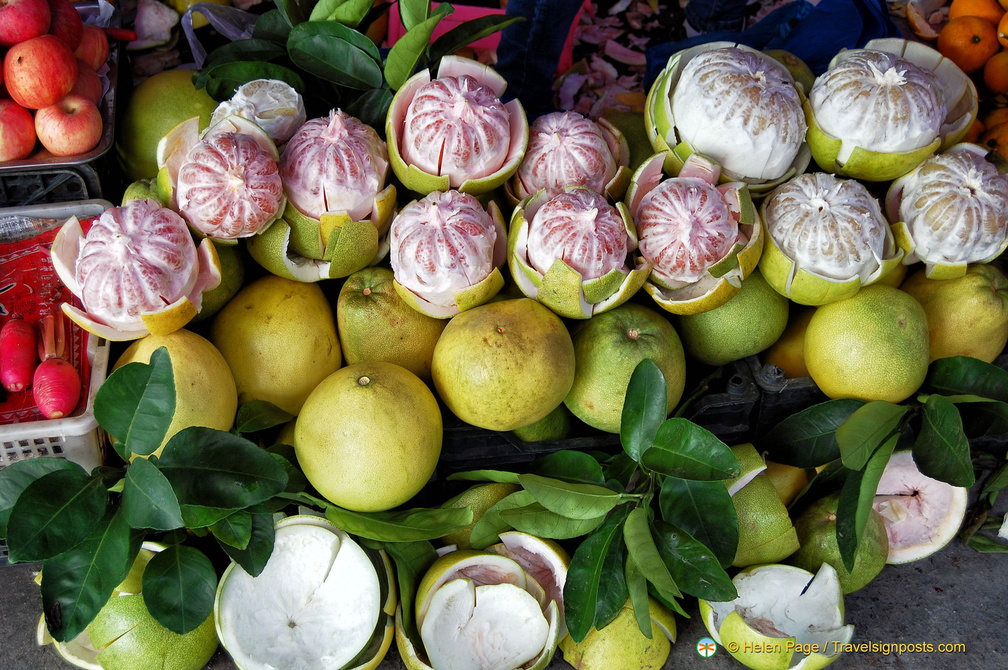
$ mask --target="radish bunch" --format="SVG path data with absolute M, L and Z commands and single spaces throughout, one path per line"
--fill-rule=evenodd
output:
M 65 319 L 60 311 L 45 316 L 39 323 L 39 332 L 20 315 L 14 315 L 0 330 L 0 379 L 5 389 L 11 392 L 20 392 L 31 388 L 35 404 L 46 419 L 57 419 L 68 415 L 76 408 L 81 392 L 80 376 L 75 367 L 66 360 L 66 332 Z

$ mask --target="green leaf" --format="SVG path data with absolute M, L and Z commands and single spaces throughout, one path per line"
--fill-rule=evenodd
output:
M 16 461 L 0 469 L 0 539 L 6 538 L 8 520 L 12 509 L 20 496 L 29 485 L 44 475 L 60 470 L 72 470 L 84 473 L 83 469 L 77 464 L 67 459 L 61 458 L 33 458 L 25 460 Z
M 563 516 L 574 519 L 593 519 L 606 514 L 623 500 L 623 495 L 602 486 L 582 483 L 571 483 L 556 479 L 533 474 L 519 475 L 519 484 L 547 509 Z
M 309 21 L 334 21 L 352 28 L 356 27 L 372 7 L 374 0 L 319 0 L 312 9 L 309 16 Z
M 207 69 L 226 63 L 235 62 L 255 62 L 272 61 L 285 58 L 287 54 L 284 41 L 279 43 L 269 40 L 251 38 L 249 39 L 241 39 L 226 43 L 218 47 L 208 54 L 202 70 L 195 72 L 193 82 L 197 88 L 205 86 L 207 79 Z
M 305 21 L 306 17 L 298 0 L 273 0 L 283 16 L 290 26 L 295 26 Z
M 863 470 L 850 471 L 841 489 L 837 507 L 836 535 L 842 560 L 848 571 L 852 570 L 858 545 L 862 536 L 870 514 L 880 478 L 899 439 L 899 435 L 893 435 L 876 450 L 868 460 Z
M 486 510 L 473 526 L 470 536 L 470 544 L 477 549 L 482 549 L 500 540 L 499 534 L 513 528 L 503 515 L 508 510 L 519 509 L 536 503 L 534 498 L 528 491 L 520 490 L 506 496 Z
M 987 536 L 978 534 L 974 534 L 968 541 L 968 545 L 976 551 L 983 553 L 1008 553 L 1008 544 L 993 539 Z
M 518 473 L 507 471 L 483 469 L 485 470 L 474 470 L 458 472 L 448 475 L 446 479 L 450 481 L 476 481 L 480 482 L 519 483 Z
M 630 510 L 622 509 L 607 518 L 605 522 L 583 540 L 575 550 L 571 560 L 564 588 L 564 607 L 567 626 L 572 639 L 576 642 L 581 642 L 596 623 L 596 609 L 600 601 L 605 562 L 610 548 L 617 540 L 622 541 L 622 526 Z
M 885 401 L 877 400 L 869 402 L 856 410 L 836 431 L 836 439 L 840 449 L 841 459 L 844 465 L 853 470 L 861 470 L 876 449 L 897 429 L 902 418 L 909 408 Z
M 681 529 L 660 519 L 654 521 L 652 530 L 656 545 L 664 563 L 681 591 L 699 598 L 715 601 L 731 601 L 738 595 L 733 583 L 711 550 Z
M 260 503 L 284 491 L 288 478 L 282 465 L 268 452 L 242 437 L 227 432 L 201 427 L 188 427 L 173 436 L 165 448 L 156 464 L 172 485 L 180 504 L 237 509 Z
M 236 432 L 243 434 L 261 431 L 276 426 L 284 424 L 294 419 L 294 415 L 287 412 L 272 403 L 262 400 L 254 400 L 239 406 L 236 416 Z
M 453 54 L 476 41 L 500 31 L 517 22 L 524 21 L 526 17 L 491 14 L 466 21 L 447 31 L 433 42 L 430 47 L 430 61 L 437 64 L 443 56 Z
M 322 79 L 354 89 L 366 90 L 381 87 L 383 82 L 381 58 L 376 46 L 369 38 L 350 28 L 334 22 L 309 21 L 296 26 L 289 36 L 287 46 L 291 61 L 301 69 Z
M 681 598 L 682 594 L 661 556 L 652 533 L 648 509 L 643 507 L 637 507 L 629 513 L 624 526 L 624 539 L 628 552 L 629 558 L 646 579 L 664 596 L 671 599 Z
M 229 99 L 240 86 L 256 79 L 277 79 L 287 83 L 304 96 L 307 88 L 301 76 L 293 70 L 283 65 L 267 62 L 257 61 L 255 62 L 226 62 L 205 69 L 206 83 L 205 87 L 208 94 L 216 100 L 221 101 Z
M 604 559 L 600 576 L 600 585 L 594 625 L 596 629 L 601 629 L 610 623 L 618 616 L 629 599 L 629 592 L 625 577 L 625 563 L 627 555 L 623 534 L 619 533 L 613 540 L 609 547 Z
M 922 389 L 935 393 L 946 395 L 971 394 L 1008 403 L 1008 372 L 996 365 L 970 357 L 957 356 L 935 360 L 930 367 Z
M 124 444 L 132 452 L 141 455 L 149 455 L 161 446 L 174 415 L 176 399 L 174 377 L 169 356 L 165 347 L 161 347 L 152 353 L 149 364 L 139 362 L 129 363 L 113 371 L 99 388 L 95 398 L 94 413 L 97 422 L 108 434 Z
M 327 505 L 324 511 L 328 519 L 347 532 L 368 539 L 385 542 L 405 542 L 435 539 L 468 527 L 473 521 L 473 512 L 471 507 L 455 508 L 417 508 L 395 511 L 363 513 L 347 510 L 334 505 Z
M 94 618 L 112 594 L 116 586 L 126 578 L 139 551 L 143 536 L 141 532 L 130 529 L 122 513 L 109 508 L 105 516 L 82 542 L 73 548 L 43 561 L 40 591 L 49 632 L 57 641 L 68 641 L 79 635 Z
M 147 528 L 155 530 L 169 530 L 183 527 L 183 521 L 179 503 L 169 481 L 153 463 L 143 458 L 136 458 L 127 469 L 123 490 L 122 505 L 123 515 L 132 528 Z
M 647 639 L 652 639 L 653 632 L 649 606 L 648 581 L 635 563 L 632 553 L 628 553 L 625 560 L 624 573 L 634 617 L 641 632 Z
M 269 453 L 276 459 L 287 475 L 287 484 L 285 488 L 285 492 L 294 494 L 302 492 L 307 488 L 308 484 L 307 480 L 297 463 L 296 453 L 294 447 L 290 445 L 281 444 L 277 444 L 269 447 L 265 450 Z
M 547 509 L 536 501 L 525 506 L 499 510 L 500 517 L 514 529 L 539 537 L 555 539 L 569 539 L 586 535 L 600 525 L 605 519 L 604 515 L 595 518 L 583 519 L 573 519 L 559 515 Z
M 405 603 L 411 603 L 415 602 L 417 587 L 422 577 L 437 558 L 437 553 L 431 543 L 426 541 L 416 541 L 414 542 L 404 542 L 388 543 L 383 547 L 394 562 L 400 602 Z M 408 637 L 413 640 L 419 639 L 414 616 L 414 606 L 400 607 L 400 612 L 404 629 Z
M 381 87 L 368 90 L 363 92 L 347 102 L 343 107 L 345 111 L 365 123 L 375 128 L 383 130 L 385 121 L 393 96 L 392 92 L 384 83 Z
M 175 544 L 169 546 L 152 557 L 145 570 L 142 579 L 142 592 L 145 603 L 151 615 L 166 628 L 180 634 L 187 633 L 201 624 L 212 613 L 217 583 L 217 575 L 212 564 L 203 552 L 193 547 Z
M 667 388 L 664 375 L 652 359 L 644 359 L 635 367 L 628 385 L 621 417 L 620 440 L 624 451 L 634 462 L 640 462 L 641 456 L 653 444 L 660 427 L 667 417 Z
M 913 458 L 922 473 L 934 479 L 946 482 L 954 486 L 971 487 L 975 482 L 975 475 L 972 465 L 969 442 L 963 430 L 963 424 L 958 411 L 954 404 L 942 396 L 931 395 L 923 405 L 921 428 L 913 446 Z
M 597 459 L 588 453 L 572 449 L 562 449 L 537 458 L 531 466 L 530 471 L 536 474 L 572 481 L 605 485 L 605 478 L 602 468 Z
M 768 452 L 768 458 L 776 462 L 803 468 L 815 468 L 840 458 L 840 450 L 835 438 L 836 430 L 865 402 L 857 399 L 836 399 L 823 402 L 795 413 L 774 426 L 760 441 L 760 448 Z
M 722 482 L 710 482 L 692 481 L 664 476 L 661 481 L 658 504 L 662 519 L 682 529 L 711 549 L 722 567 L 727 569 L 732 563 L 737 552 L 739 533 L 736 510 L 728 490 Z
M 10 562 L 35 561 L 51 558 L 73 547 L 90 534 L 105 514 L 108 503 L 108 492 L 101 477 L 92 477 L 79 468 L 56 470 L 37 479 L 26 487 L 11 510 L 8 522 L 7 541 Z
M 251 527 L 250 538 L 246 546 L 241 549 L 220 541 L 221 546 L 228 556 L 251 576 L 256 577 L 262 572 L 272 552 L 275 538 L 275 526 L 272 514 L 252 514 L 251 519 Z
M 252 537 L 252 525 L 253 515 L 240 509 L 210 526 L 211 533 L 222 543 L 238 549 L 246 549 Z
M 621 451 L 608 460 L 603 465 L 603 470 L 606 480 L 606 484 L 612 488 L 617 489 L 626 490 L 639 468 L 639 464 L 628 455 Z M 618 482 L 619 486 L 614 485 Z
M 399 3 L 399 10 L 401 22 L 407 32 L 427 19 L 431 16 L 431 5 L 430 0 L 401 0 Z
M 719 481 L 739 476 L 740 470 L 739 463 L 729 447 L 708 430 L 699 426 L 684 418 L 674 417 L 663 422 L 659 427 L 652 446 L 641 453 L 639 460 L 642 466 L 658 473 L 685 479 L 704 481 Z
M 445 15 L 452 11 L 448 3 L 442 3 L 431 17 L 410 28 L 390 49 L 386 58 L 384 73 L 385 79 L 392 90 L 398 90 L 414 73 L 421 63 L 435 29 L 437 25 Z M 446 7 L 448 11 L 441 11 Z
M 226 508 L 186 504 L 181 504 L 180 509 L 185 528 L 192 530 L 198 529 L 207 528 L 220 521 L 236 511 L 236 508 Z
M 256 21 L 252 34 L 252 39 L 260 39 L 270 41 L 280 45 L 285 45 L 288 36 L 292 28 L 291 24 L 279 9 L 272 9 L 263 13 Z

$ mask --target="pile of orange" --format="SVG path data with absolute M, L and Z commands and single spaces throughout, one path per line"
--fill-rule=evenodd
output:
M 1008 46 L 1008 19 L 1006 15 L 1007 0 L 952 0 L 949 6 L 948 21 L 938 33 L 937 47 L 940 52 L 959 66 L 964 72 L 982 74 L 984 85 L 995 94 L 1008 92 L 1008 52 L 1002 49 Z

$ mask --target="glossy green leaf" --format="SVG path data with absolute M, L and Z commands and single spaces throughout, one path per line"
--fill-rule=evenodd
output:
M 622 532 L 613 539 L 604 558 L 600 578 L 600 585 L 594 624 L 595 628 L 600 629 L 611 623 L 620 613 L 630 597 L 625 578 L 625 564 L 627 552 Z
M 976 551 L 983 553 L 1008 553 L 1008 543 L 997 541 L 985 535 L 975 534 L 968 541 L 969 546 Z
M 287 54 L 285 43 L 277 43 L 270 40 L 255 38 L 241 39 L 226 43 L 218 47 L 208 54 L 201 71 L 197 71 L 194 75 L 193 81 L 196 87 L 204 87 L 208 78 L 208 69 L 230 62 L 266 62 L 279 60 L 285 58 Z
M 304 96 L 307 87 L 303 79 L 298 73 L 284 65 L 259 61 L 254 62 L 226 62 L 206 69 L 206 90 L 209 95 L 216 100 L 221 101 L 229 99 L 240 86 L 251 81 L 264 78 L 281 80 L 287 83 Z
M 571 481 L 604 485 L 605 479 L 601 465 L 595 457 L 588 453 L 572 449 L 562 449 L 537 458 L 530 467 L 530 472 L 546 476 Z
M 274 0 L 283 17 L 293 27 L 305 21 L 307 17 L 300 4 L 299 0 Z
M 192 530 L 208 528 L 236 511 L 236 508 L 226 508 L 188 504 L 180 504 L 180 510 L 185 528 Z
M 431 4 L 430 0 L 400 0 L 398 8 L 402 25 L 408 31 L 431 17 Z
M 423 576 L 436 559 L 438 555 L 430 542 L 424 541 L 387 543 L 383 547 L 394 563 L 399 593 L 399 599 L 401 603 L 413 603 L 415 599 L 418 585 Z M 420 639 L 414 616 L 414 607 L 400 607 L 400 612 L 404 629 L 408 637 L 412 640 Z
M 654 472 L 679 478 L 702 481 L 719 481 L 739 476 L 740 466 L 734 454 L 728 446 L 708 430 L 684 418 L 674 417 L 663 422 L 659 427 L 652 447 L 643 451 L 639 459 L 642 466 Z
M 247 548 L 252 536 L 252 523 L 253 515 L 243 510 L 239 510 L 210 526 L 211 532 L 219 542 L 240 549 Z
M 524 506 L 498 510 L 500 517 L 514 529 L 539 537 L 555 539 L 569 539 L 586 535 L 600 525 L 605 519 L 604 515 L 595 518 L 583 519 L 573 519 L 551 512 L 536 501 Z
M 635 620 L 641 633 L 648 639 L 652 639 L 653 632 L 649 604 L 648 581 L 635 563 L 632 553 L 628 553 L 625 562 L 624 575 Z
M 930 477 L 956 486 L 971 487 L 976 481 L 972 463 L 969 442 L 963 430 L 963 425 L 959 412 L 954 404 L 942 396 L 931 395 L 923 405 L 921 426 L 913 447 L 914 460 L 921 472 Z
M 624 525 L 624 539 L 629 557 L 637 568 L 658 591 L 668 598 L 680 598 L 682 594 L 658 550 L 655 540 L 652 534 L 651 524 L 647 508 L 638 507 L 630 512 Z
M 795 413 L 774 426 L 759 442 L 758 447 L 768 453 L 768 460 L 803 468 L 815 468 L 840 458 L 840 450 L 835 437 L 836 430 L 859 408 L 864 405 L 864 401 L 853 399 L 836 399 L 823 402 Z
M 252 38 L 257 39 L 267 40 L 278 44 L 284 46 L 292 28 L 291 24 L 279 9 L 272 9 L 261 14 L 257 20 L 253 29 Z
M 328 519 L 347 532 L 361 537 L 384 542 L 405 542 L 436 539 L 453 532 L 464 529 L 473 522 L 473 512 L 471 507 L 455 508 L 416 508 L 396 511 L 363 513 L 347 510 L 334 505 L 327 505 L 324 511 Z
M 722 567 L 727 569 L 732 563 L 737 552 L 739 533 L 736 510 L 728 490 L 722 482 L 712 482 L 692 481 L 664 476 L 661 481 L 658 503 L 662 519 L 682 529 L 712 550 Z
M 383 129 L 386 117 L 394 94 L 384 83 L 380 88 L 376 88 L 361 92 L 343 105 L 345 111 L 363 122 L 376 128 Z
M 319 0 L 312 10 L 309 16 L 309 21 L 322 20 L 335 21 L 352 28 L 356 28 L 360 22 L 371 10 L 374 0 Z
M 615 490 L 626 490 L 639 468 L 639 464 L 624 452 L 619 452 L 603 464 L 603 470 L 606 481 L 606 485 Z
M 235 428 L 237 432 L 243 434 L 256 432 L 284 424 L 295 418 L 292 414 L 288 413 L 272 403 L 262 400 L 255 400 L 244 404 L 239 407 L 236 415 Z
M 452 7 L 447 3 L 442 3 L 429 18 L 410 28 L 390 49 L 386 58 L 384 73 L 385 79 L 392 90 L 398 90 L 417 70 L 422 63 L 435 28 L 442 18 L 450 12 Z
M 499 541 L 499 534 L 513 528 L 503 515 L 505 511 L 525 507 L 533 504 L 537 504 L 534 498 L 528 491 L 520 490 L 506 496 L 486 510 L 473 526 L 470 536 L 470 544 L 477 549 L 482 549 Z
M 453 28 L 434 40 L 430 47 L 430 61 L 437 64 L 443 56 L 456 53 L 461 49 L 483 38 L 498 32 L 515 23 L 525 20 L 525 17 L 511 15 L 491 14 L 466 21 Z
M 338 23 L 311 21 L 296 26 L 289 36 L 287 46 L 290 57 L 294 64 L 306 72 L 325 80 L 354 89 L 364 90 L 381 87 L 383 82 L 381 59 L 376 47 L 370 39 L 356 31 Z
M 280 444 L 275 444 L 265 450 L 272 455 L 280 465 L 287 475 L 287 484 L 285 488 L 285 493 L 295 494 L 303 491 L 308 487 L 308 482 L 298 464 L 295 450 L 292 445 Z
M 70 460 L 61 458 L 34 458 L 25 460 L 16 461 L 0 469 L 0 539 L 6 538 L 7 524 L 11 510 L 26 487 L 44 475 L 60 470 L 74 470 L 84 473 L 83 468 Z
M 836 534 L 842 561 L 849 571 L 853 568 L 857 548 L 870 514 L 879 482 L 891 455 L 899 439 L 899 435 L 893 435 L 880 446 L 870 457 L 862 470 L 854 470 L 849 473 L 841 489 L 837 507 Z
M 58 641 L 68 641 L 80 634 L 93 619 L 112 594 L 116 586 L 125 579 L 140 548 L 143 536 L 141 532 L 130 529 L 122 514 L 110 508 L 105 516 L 82 542 L 73 548 L 42 562 L 42 580 L 40 588 L 43 609 L 50 634 Z
M 90 476 L 80 468 L 56 470 L 37 479 L 26 487 L 11 510 L 8 521 L 7 538 L 9 562 L 36 561 L 51 558 L 71 548 L 87 537 L 105 515 L 108 502 L 107 490 L 101 478 Z
M 699 598 L 714 601 L 731 601 L 738 595 L 733 583 L 711 550 L 681 529 L 665 521 L 658 519 L 653 522 L 652 533 L 659 552 L 670 573 L 681 591 Z
M 252 514 L 251 519 L 251 530 L 248 543 L 242 550 L 229 544 L 221 542 L 220 545 L 230 558 L 251 576 L 256 577 L 262 572 L 272 552 L 275 538 L 275 528 L 273 514 Z
M 483 469 L 485 470 L 472 470 L 453 473 L 447 476 L 446 480 L 453 481 L 475 481 L 480 482 L 519 483 L 518 473 L 509 471 L 495 470 Z
M 519 478 L 519 484 L 547 509 L 563 516 L 574 519 L 592 519 L 605 515 L 624 499 L 622 495 L 605 487 L 593 484 L 567 482 L 553 478 L 532 474 L 521 474 Z
M 622 542 L 622 526 L 629 511 L 622 509 L 607 518 L 605 522 L 583 540 L 576 549 L 570 563 L 564 589 L 564 605 L 566 622 L 572 639 L 576 642 L 581 642 L 596 623 L 596 611 L 601 595 L 605 562 L 611 546 L 617 541 Z
M 971 394 L 1008 403 L 1008 372 L 996 365 L 970 357 L 959 356 L 939 359 L 932 362 L 921 390 L 946 395 Z
M 156 464 L 172 485 L 180 504 L 237 509 L 260 503 L 284 491 L 287 483 L 287 476 L 282 465 L 270 453 L 244 438 L 227 432 L 201 427 L 190 427 L 182 430 L 169 440 Z
M 175 544 L 169 546 L 152 557 L 143 574 L 141 588 L 145 603 L 151 615 L 166 628 L 180 634 L 187 633 L 201 624 L 212 612 L 217 583 L 217 575 L 211 562 L 203 552 L 193 547 Z
M 137 458 L 130 465 L 127 470 L 123 488 L 122 507 L 124 516 L 131 527 L 158 530 L 169 530 L 182 527 L 183 521 L 179 503 L 170 482 L 153 463 L 143 458 Z
M 667 415 L 667 388 L 664 375 L 652 359 L 644 359 L 635 367 L 628 384 L 621 416 L 620 439 L 624 452 L 634 461 L 639 463 L 644 452 L 651 447 L 659 430 Z
M 169 356 L 165 347 L 161 347 L 152 353 L 149 364 L 139 362 L 129 363 L 114 370 L 100 387 L 95 397 L 94 410 L 95 419 L 108 434 L 126 445 L 129 450 L 139 455 L 149 455 L 161 446 L 174 415 L 176 399 L 174 377 Z
M 905 406 L 875 399 L 859 408 L 836 429 L 836 439 L 840 450 L 841 460 L 845 466 L 853 470 L 861 470 L 876 449 L 897 429 L 903 417 L 909 409 Z

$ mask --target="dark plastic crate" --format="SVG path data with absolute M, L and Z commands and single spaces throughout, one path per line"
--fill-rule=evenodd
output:
M 33 170 L 0 172 L 0 207 L 20 207 L 30 205 L 97 199 L 102 198 L 100 179 L 95 167 L 88 164 L 82 165 Z
M 681 412 L 681 416 L 710 431 L 725 443 L 732 445 L 752 440 L 752 422 L 760 400 L 760 393 L 749 366 L 744 360 L 734 361 L 714 370 L 700 382 L 702 391 L 697 399 L 690 401 Z M 687 393 L 694 387 L 687 382 Z

